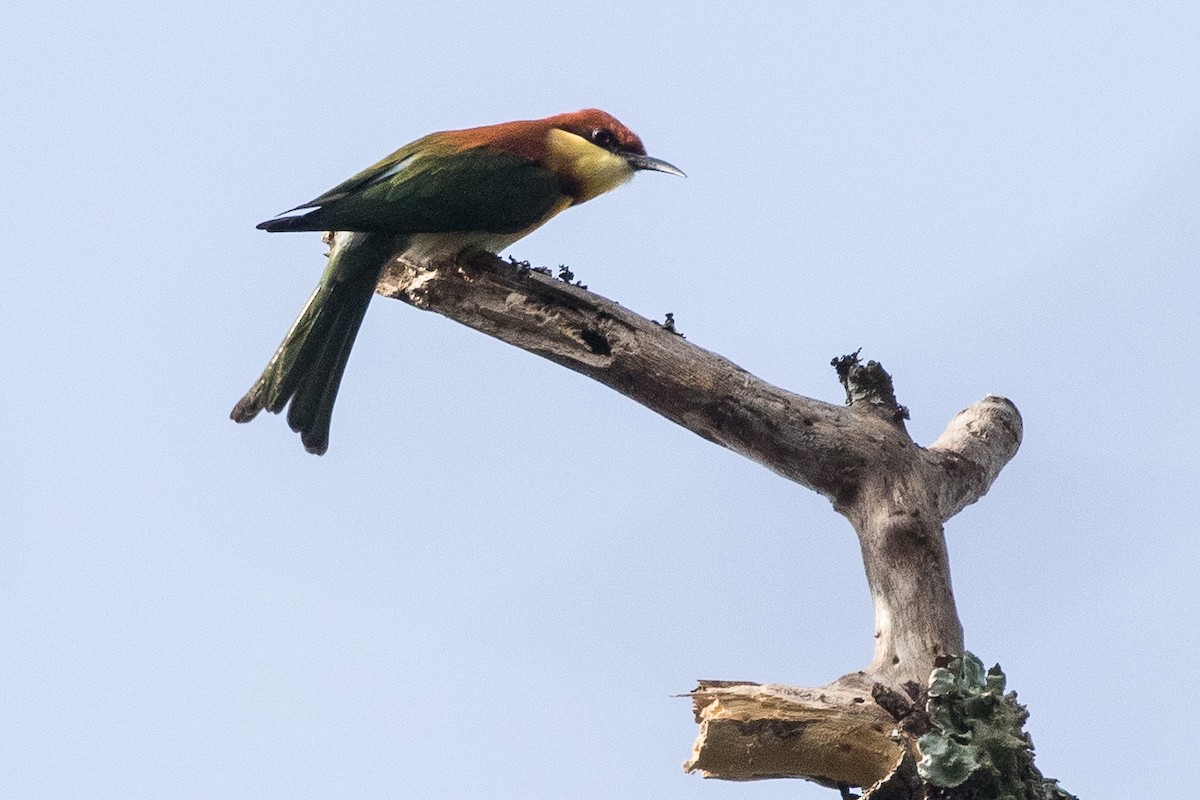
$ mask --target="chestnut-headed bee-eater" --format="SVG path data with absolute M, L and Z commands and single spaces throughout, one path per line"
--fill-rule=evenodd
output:
M 258 379 L 230 413 L 233 421 L 248 422 L 264 409 L 277 414 L 289 405 L 287 420 L 309 453 L 322 454 L 327 450 L 333 405 L 349 354 L 384 266 L 395 256 L 418 262 L 475 248 L 497 253 L 568 207 L 583 203 L 628 181 L 638 169 L 684 175 L 668 162 L 648 156 L 639 137 L 609 114 L 594 108 L 540 119 L 430 134 L 409 144 L 313 200 L 256 226 L 265 231 L 333 231 L 334 235 L 323 277 Z

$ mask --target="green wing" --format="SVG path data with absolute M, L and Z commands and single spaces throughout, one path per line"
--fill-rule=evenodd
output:
M 524 157 L 483 147 L 450 153 L 425 140 L 418 140 L 356 175 L 317 198 L 257 227 L 272 231 L 345 231 L 384 232 L 394 234 L 425 232 L 482 231 L 502 233 L 520 231 L 542 220 L 563 194 L 558 179 L 548 170 Z M 298 216 L 293 212 L 313 209 Z

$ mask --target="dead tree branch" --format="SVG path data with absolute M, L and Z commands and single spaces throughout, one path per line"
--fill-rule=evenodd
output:
M 486 254 L 467 254 L 452 262 L 418 266 L 396 259 L 384 273 L 378 292 L 437 313 L 591 377 L 694 432 L 825 496 L 857 531 L 875 614 L 875 656 L 868 666 L 815 690 L 706 681 L 692 694 L 701 733 L 687 768 L 714 777 L 740 780 L 783 776 L 802 777 L 832 786 L 870 786 L 894 773 L 907 749 L 894 735 L 897 719 L 875 700 L 878 685 L 893 694 L 926 682 L 939 656 L 963 653 L 963 637 L 952 590 L 942 523 L 984 494 L 1020 446 L 1022 423 L 1013 403 L 991 395 L 960 412 L 930 448 L 915 445 L 904 426 L 907 411 L 895 401 L 890 378 L 879 365 L 849 356 L 835 362 L 850 404 L 842 406 L 807 398 L 768 384 L 719 355 L 699 347 L 669 329 L 585 289 Z

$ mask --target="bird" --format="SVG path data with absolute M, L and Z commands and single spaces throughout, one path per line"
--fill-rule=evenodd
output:
M 323 455 L 328 449 L 333 407 L 349 355 L 385 264 L 397 257 L 419 263 L 473 249 L 498 253 L 568 208 L 582 204 L 630 180 L 637 171 L 650 170 L 684 177 L 684 173 L 668 162 L 648 155 L 640 138 L 609 113 L 592 108 L 535 119 L 432 133 L 404 146 L 321 195 L 256 226 L 267 232 L 331 232 L 330 249 L 322 278 L 255 383 L 229 414 L 236 423 L 250 422 L 263 409 L 277 414 L 287 407 L 287 422 L 309 453 Z

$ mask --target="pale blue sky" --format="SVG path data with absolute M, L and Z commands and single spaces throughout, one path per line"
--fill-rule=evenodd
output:
M 315 195 L 409 140 L 436 130 L 599 106 L 615 114 L 690 178 L 653 175 L 563 216 L 510 251 L 537 264 L 568 263 L 591 288 L 653 318 L 671 310 L 688 338 L 789 389 L 837 403 L 841 397 L 828 359 L 859 348 L 892 371 L 918 442 L 932 442 L 957 410 L 992 391 L 1013 398 L 1025 416 L 1026 443 L 989 495 L 947 526 L 955 586 L 969 647 L 988 663 L 1000 661 L 1029 709 L 1041 768 L 1082 797 L 1158 798 L 1200 780 L 1185 685 L 1200 660 L 1196 530 L 1200 224 L 1200 7 L 1196 3 L 814 4 L 315 3 L 143 4 L 42 2 L 8 9 L 0 37 L 0 228 L 5 246 L 0 548 L 0 796 L 18 798 L 818 798 L 836 794 L 794 781 L 730 785 L 681 774 L 695 731 L 685 693 L 697 677 L 820 684 L 871 658 L 871 612 L 854 535 L 825 501 L 570 372 L 398 302 L 375 301 L 348 368 L 327 457 L 312 457 L 274 416 L 240 427 L 226 419 L 309 293 L 323 264 L 319 235 L 265 235 L 254 224 Z

